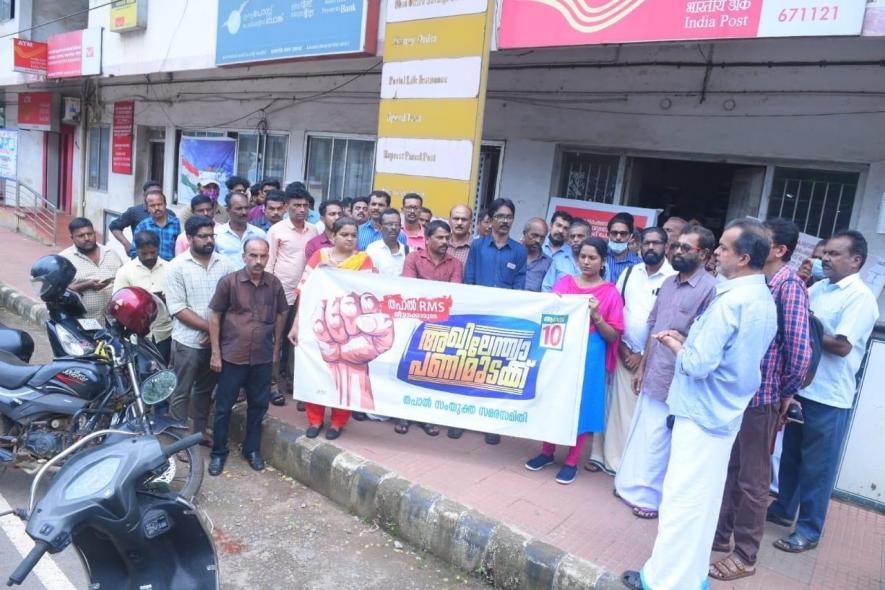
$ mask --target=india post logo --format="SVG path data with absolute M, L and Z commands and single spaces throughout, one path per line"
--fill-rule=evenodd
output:
M 480 397 L 514 399 L 534 399 L 538 369 L 545 351 L 539 344 L 540 325 L 524 319 L 487 315 L 454 315 L 441 322 L 421 324 L 413 334 L 398 367 L 397 378 L 404 382 L 445 392 Z

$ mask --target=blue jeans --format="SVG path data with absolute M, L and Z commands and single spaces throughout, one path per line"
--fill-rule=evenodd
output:
M 229 428 L 232 409 L 240 388 L 245 387 L 247 400 L 246 433 L 243 445 L 243 453 L 246 457 L 251 453 L 260 450 L 261 434 L 261 424 L 269 405 L 272 363 L 257 365 L 238 365 L 223 361 L 216 392 L 212 456 L 226 457 L 229 453 L 228 446 Z
M 850 410 L 830 406 L 797 396 L 802 405 L 805 417 L 805 424 L 787 423 L 783 438 L 783 449 L 779 471 L 779 497 L 769 508 L 770 513 L 781 518 L 794 519 L 798 509 L 799 516 L 795 531 L 813 542 L 819 541 L 823 527 L 830 498 L 834 487 L 842 446 L 848 423 Z

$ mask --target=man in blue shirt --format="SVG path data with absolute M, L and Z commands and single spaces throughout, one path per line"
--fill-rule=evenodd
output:
M 363 252 L 370 243 L 383 239 L 383 234 L 381 222 L 381 217 L 383 212 L 390 207 L 391 198 L 389 194 L 381 189 L 370 193 L 369 198 L 369 220 L 358 228 L 358 241 L 357 248 Z M 397 240 L 404 246 L 407 242 L 406 234 L 401 231 Z
M 235 269 L 239 270 L 244 267 L 245 263 L 243 259 L 243 247 L 250 238 L 257 237 L 267 240 L 267 234 L 262 229 L 247 222 L 249 211 L 249 200 L 244 192 L 232 192 L 227 197 L 227 210 L 229 218 L 229 222 L 216 227 L 215 234 L 215 251 L 227 259 Z
M 577 270 L 572 250 L 567 242 L 569 229 L 573 220 L 572 216 L 567 211 L 555 211 L 550 221 L 549 233 L 542 246 L 542 253 L 551 259 L 551 268 L 563 259 L 570 259 L 565 261 L 575 274 Z M 545 292 L 549 292 L 552 288 L 552 282 L 548 283 L 546 274 L 540 289 Z
M 608 232 L 608 252 L 605 269 L 607 281 L 616 284 L 622 272 L 629 267 L 641 262 L 639 255 L 631 251 L 628 246 L 630 238 L 634 230 L 634 217 L 628 213 L 622 212 L 615 215 L 607 224 Z
M 542 292 L 551 292 L 554 285 L 564 276 L 575 276 L 579 274 L 577 263 L 577 254 L 583 241 L 591 236 L 591 225 L 583 218 L 573 218 L 567 232 L 567 244 L 559 250 L 558 255 L 553 257 L 551 264 L 542 282 Z M 562 254 L 563 250 L 567 250 L 568 254 Z
M 720 273 L 726 280 L 717 285 L 716 295 L 708 308 L 694 323 L 687 336 L 671 329 L 651 336 L 676 353 L 675 373 L 668 399 L 672 429 L 671 450 L 664 482 L 658 533 L 652 554 L 641 570 L 625 572 L 622 580 L 628 588 L 697 590 L 708 587 L 709 559 L 725 483 L 729 458 L 746 407 L 761 383 L 760 363 L 777 331 L 777 311 L 762 271 L 770 249 L 770 239 L 763 225 L 753 219 L 742 219 L 728 224 L 716 250 Z
M 471 245 L 464 274 L 464 283 L 501 288 L 522 290 L 525 286 L 527 251 L 523 245 L 509 237 L 515 214 L 515 206 L 511 200 L 498 198 L 492 202 L 489 209 L 492 220 L 492 233 L 488 236 L 475 239 Z
M 163 260 L 170 261 L 175 257 L 175 243 L 181 231 L 180 223 L 176 216 L 166 208 L 166 198 L 160 188 L 149 189 L 145 196 L 145 205 L 148 212 L 148 217 L 144 218 L 135 228 L 133 236 L 142 231 L 146 231 L 156 234 L 159 239 L 159 255 Z M 136 256 L 136 248 L 133 240 L 129 250 L 130 259 Z

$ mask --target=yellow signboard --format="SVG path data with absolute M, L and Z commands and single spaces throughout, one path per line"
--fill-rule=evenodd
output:
M 486 14 L 479 14 L 394 23 L 387 24 L 384 57 L 386 61 L 397 61 L 447 57 L 457 57 L 481 55 L 483 47 L 483 36 Z
M 379 108 L 378 145 L 430 147 L 439 149 L 426 157 L 413 157 L 404 162 L 386 159 L 381 149 L 376 154 L 375 190 L 387 190 L 398 206 L 404 193 L 413 192 L 423 195 L 425 205 L 442 217 L 456 204 L 473 204 L 476 184 L 482 130 L 494 3 L 480 0 L 455 0 L 449 3 L 421 4 L 419 9 L 405 3 L 402 10 L 388 14 L 385 38 L 382 97 Z M 466 69 L 468 60 L 474 69 Z
M 477 101 L 473 99 L 442 99 L 436 100 L 418 99 L 402 100 L 381 100 L 379 112 L 379 137 L 459 139 L 472 137 L 477 115 Z
M 422 195 L 425 205 L 432 210 L 435 216 L 447 217 L 452 207 L 458 204 L 471 204 L 474 192 L 470 182 L 451 179 L 445 179 L 396 174 L 376 173 L 374 184 L 376 190 L 384 190 L 392 196 L 392 206 L 399 206 L 405 193 L 416 193 Z
M 147 0 L 117 0 L 111 5 L 110 14 L 110 31 L 119 33 L 143 29 L 146 27 L 147 14 Z

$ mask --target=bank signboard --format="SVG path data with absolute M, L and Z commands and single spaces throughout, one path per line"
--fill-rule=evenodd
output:
M 45 75 L 47 74 L 48 44 L 29 40 L 15 38 L 13 40 L 13 70 L 17 72 Z
M 712 39 L 859 35 L 863 26 L 865 2 L 856 0 L 830 0 L 825 2 L 813 0 L 503 0 L 498 45 L 501 49 L 515 48 Z
M 102 28 L 97 27 L 72 31 L 48 37 L 48 67 L 47 77 L 53 79 L 97 75 L 101 74 Z
M 221 66 L 237 64 L 334 55 L 374 55 L 377 41 L 378 0 L 219 0 L 215 65 Z

